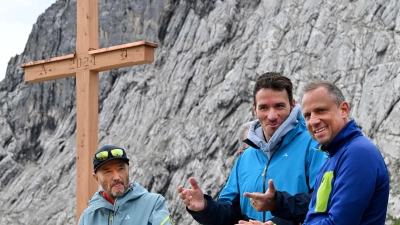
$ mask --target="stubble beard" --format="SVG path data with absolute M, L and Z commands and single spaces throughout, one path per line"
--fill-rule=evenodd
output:
M 122 196 L 125 192 L 126 190 L 125 186 L 123 190 L 115 191 L 111 191 L 112 196 L 116 198 Z
M 115 182 L 110 185 L 109 192 L 111 195 L 111 196 L 115 198 L 120 197 L 125 193 L 128 188 L 127 183 L 129 183 L 129 181 L 121 181 L 119 182 Z M 122 189 L 118 190 L 113 190 L 113 186 L 118 183 L 122 185 L 123 187 Z M 102 186 L 104 187 L 103 184 Z

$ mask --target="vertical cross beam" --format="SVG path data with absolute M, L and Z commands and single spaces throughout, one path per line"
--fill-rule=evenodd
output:
M 77 224 L 80 216 L 86 207 L 90 198 L 97 190 L 97 185 L 90 172 L 92 169 L 92 158 L 98 147 L 98 72 L 87 70 L 83 70 L 76 73 L 76 93 L 77 111 L 76 149 L 77 153 L 76 158 L 76 221 Z M 98 49 L 98 0 L 77 0 L 76 54 L 78 59 L 85 54 L 91 49 Z

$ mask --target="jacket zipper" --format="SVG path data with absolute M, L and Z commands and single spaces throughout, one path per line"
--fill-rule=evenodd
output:
M 262 175 L 264 177 L 263 180 L 263 195 L 266 191 L 266 177 L 269 165 L 272 160 L 272 159 L 274 155 L 278 150 L 274 151 L 264 169 Z M 266 219 L 266 213 L 264 210 L 263 215 L 263 221 L 261 222 L 267 222 L 265 221 Z
M 111 220 L 112 224 L 110 225 L 114 225 L 114 218 L 119 207 L 116 209 L 115 210 L 116 203 L 118 199 L 118 197 L 117 197 L 114 202 L 113 209 L 112 218 L 112 222 Z

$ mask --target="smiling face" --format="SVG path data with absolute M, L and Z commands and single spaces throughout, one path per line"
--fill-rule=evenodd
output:
M 306 121 L 307 128 L 312 138 L 318 142 L 323 145 L 329 144 L 345 125 L 349 121 L 348 116 L 350 110 L 349 105 L 346 101 L 341 102 L 339 105 L 334 102 L 332 97 L 329 93 L 326 87 L 321 86 L 313 90 L 308 91 L 304 94 L 302 102 L 302 112 L 304 117 Z
M 108 198 L 110 198 L 113 202 L 118 197 L 122 196 L 128 188 L 129 184 L 129 166 L 124 160 L 114 159 L 116 160 L 111 160 L 107 162 L 102 165 L 97 169 L 96 173 L 93 173 L 93 176 L 96 180 L 102 187 L 106 193 Z
M 289 101 L 288 95 L 286 90 L 284 89 L 280 91 L 269 88 L 262 88 L 256 93 L 255 98 L 255 104 L 257 104 L 253 106 L 254 113 L 259 120 L 263 129 L 264 135 L 268 142 L 272 136 L 281 125 L 288 117 L 295 104 L 295 100 Z

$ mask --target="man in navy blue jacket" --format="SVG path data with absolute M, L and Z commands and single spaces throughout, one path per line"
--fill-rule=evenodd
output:
M 332 225 L 359 225 L 381 225 L 385 224 L 389 192 L 389 175 L 383 159 L 378 149 L 369 139 L 364 136 L 354 120 L 349 119 L 350 106 L 345 100 L 341 91 L 333 84 L 323 81 L 315 81 L 305 85 L 302 106 L 302 110 L 310 135 L 320 144 L 316 147 L 327 153 L 329 157 L 327 161 L 319 170 L 309 210 L 304 225 Z M 268 194 L 246 193 L 245 195 L 259 201 L 255 207 L 258 212 L 266 209 L 262 205 L 268 205 L 274 190 Z M 242 222 L 238 224 L 264 224 L 260 222 Z

